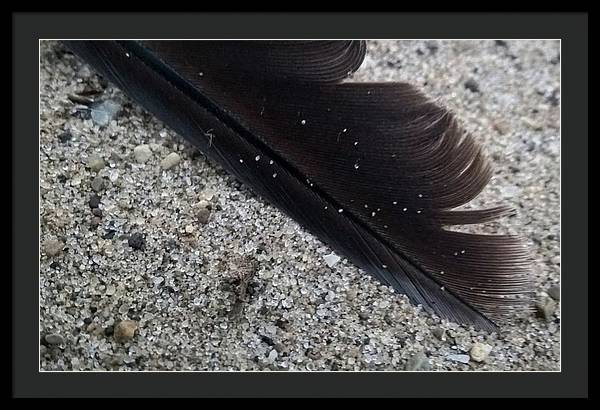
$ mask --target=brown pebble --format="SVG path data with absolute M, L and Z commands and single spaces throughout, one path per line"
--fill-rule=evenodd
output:
M 64 246 L 64 243 L 56 239 L 49 239 L 44 242 L 43 247 L 45 253 L 50 257 L 58 255 L 62 250 Z
M 114 328 L 114 337 L 116 341 L 121 342 L 125 342 L 132 339 L 134 336 L 135 332 L 138 328 L 137 322 L 130 320 L 125 320 L 118 323 Z
M 210 216 L 210 210 L 206 207 L 200 207 L 197 214 L 198 216 L 198 221 L 203 224 L 204 224 L 208 223 Z

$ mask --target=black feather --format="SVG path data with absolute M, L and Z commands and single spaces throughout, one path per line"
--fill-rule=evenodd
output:
M 492 168 L 473 138 L 464 131 L 450 112 L 435 104 L 410 85 L 402 83 L 366 83 L 344 82 L 363 62 L 366 47 L 363 41 L 271 41 L 259 42 L 237 41 L 70 41 L 69 47 L 151 112 L 256 191 L 360 267 L 430 311 L 448 319 L 492 331 L 496 325 L 487 317 L 502 317 L 517 309 L 531 309 L 530 258 L 519 236 L 466 234 L 445 229 L 448 225 L 479 224 L 513 212 L 504 205 L 484 210 L 452 210 L 476 197 L 492 177 Z

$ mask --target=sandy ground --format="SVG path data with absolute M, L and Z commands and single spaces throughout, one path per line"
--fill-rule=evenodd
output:
M 355 81 L 410 81 L 454 111 L 468 129 L 481 141 L 495 163 L 496 176 L 474 205 L 506 202 L 518 209 L 518 215 L 481 228 L 486 232 L 520 232 L 527 238 L 535 261 L 533 276 L 541 314 L 521 314 L 503 323 L 498 333 L 488 334 L 443 321 L 422 311 L 342 258 L 333 268 L 324 263 L 329 248 L 244 187 L 117 90 L 103 82 L 94 72 L 55 42 L 42 42 L 40 54 L 40 179 L 41 211 L 40 302 L 40 365 L 42 370 L 301 370 L 560 370 L 560 321 L 559 300 L 560 260 L 560 43 L 556 41 L 370 41 L 368 55 Z M 119 104 L 119 113 L 105 126 L 99 126 L 101 112 L 88 113 L 67 97 L 87 89 L 103 91 L 97 98 Z M 171 153 L 179 154 L 179 163 L 164 171 L 160 162 Z M 484 345 L 492 349 L 482 362 L 477 362 L 477 352 Z

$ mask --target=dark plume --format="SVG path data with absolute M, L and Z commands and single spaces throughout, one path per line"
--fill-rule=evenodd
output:
M 454 210 L 477 196 L 492 177 L 492 167 L 473 138 L 467 134 L 449 111 L 433 103 L 411 85 L 403 83 L 362 83 L 345 81 L 362 63 L 366 50 L 364 41 L 69 41 L 69 47 L 130 96 L 246 184 L 357 265 L 428 310 L 450 320 L 489 330 L 496 328 L 491 319 L 506 316 L 518 309 L 530 309 L 531 297 L 529 274 L 531 261 L 522 240 L 517 236 L 467 234 L 449 230 L 447 226 L 488 222 L 512 212 L 502 205 L 480 210 Z

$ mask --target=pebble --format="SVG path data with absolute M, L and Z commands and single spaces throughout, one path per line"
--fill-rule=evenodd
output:
M 138 323 L 132 320 L 123 320 L 117 324 L 114 328 L 114 337 L 117 342 L 125 342 L 132 339 L 135 334 L 135 332 L 138 328 Z
M 185 228 L 185 232 L 189 234 L 193 233 L 195 230 L 195 226 L 190 224 L 191 225 L 186 225 Z
M 491 345 L 479 342 L 474 344 L 470 350 L 470 356 L 473 361 L 478 362 L 482 362 L 486 359 L 493 348 Z
M 92 195 L 89 200 L 88 203 L 89 207 L 92 209 L 98 208 L 101 202 L 101 198 L 100 197 L 96 195 Z
M 109 124 L 112 119 L 117 115 L 121 108 L 121 106 L 115 102 L 111 100 L 106 100 L 92 106 L 90 112 L 91 118 L 93 122 L 100 126 L 105 126 Z
M 536 303 L 537 315 L 547 321 L 552 320 L 554 313 L 556 309 L 556 302 L 552 298 L 548 297 L 544 297 Z
M 60 345 L 64 343 L 64 339 L 61 335 L 54 333 L 53 334 L 49 334 L 45 336 L 45 340 L 48 344 L 53 345 Z
M 105 166 L 105 162 L 103 158 L 97 155 L 93 155 L 88 158 L 88 159 L 86 164 L 89 169 L 93 171 L 97 172 L 104 168 Z
M 93 215 L 94 215 L 98 217 L 102 217 L 103 213 L 102 215 L 102 210 L 96 207 L 97 208 L 93 208 L 92 211 Z
M 534 130 L 539 130 L 543 129 L 543 126 L 537 121 L 531 118 L 523 116 L 522 118 L 521 116 L 521 120 L 525 125 Z
M 161 165 L 162 169 L 167 170 L 174 167 L 175 166 L 179 163 L 181 159 L 179 155 L 176 153 L 171 153 L 165 157 L 161 162 Z
M 478 93 L 480 92 L 479 85 L 474 79 L 469 79 L 464 83 L 465 88 L 474 93 Z
M 64 243 L 59 240 L 55 239 L 49 239 L 44 242 L 43 247 L 45 254 L 50 257 L 58 255 L 62 250 L 64 246 Z
M 432 329 L 432 333 L 436 338 L 440 340 L 444 340 L 445 334 L 445 329 L 438 327 Z
M 269 354 L 268 356 L 268 360 L 271 361 L 271 362 L 276 360 L 278 356 L 278 353 L 276 349 L 272 349 Z
M 203 200 L 198 203 L 197 209 L 198 207 L 197 214 L 198 220 L 201 224 L 205 224 L 208 223 L 210 217 L 211 211 L 210 211 L 208 202 L 204 200 Z
M 66 131 L 57 136 L 61 143 L 65 143 L 72 139 L 72 135 L 70 131 Z
M 465 354 L 451 354 L 446 356 L 446 359 L 453 361 L 467 364 L 470 360 L 470 356 Z
M 329 254 L 324 256 L 323 259 L 324 259 L 327 266 L 332 267 L 336 264 L 338 263 L 341 258 L 333 253 L 331 253 Z
M 152 152 L 149 146 L 150 145 L 145 144 L 144 145 L 140 145 L 134 148 L 134 155 L 136 162 L 140 163 L 144 163 L 148 161 L 152 156 Z
M 145 244 L 145 239 L 143 234 L 139 233 L 134 233 L 129 237 L 128 242 L 129 246 L 133 248 L 134 249 L 139 250 L 143 248 Z
M 95 192 L 99 192 L 103 189 L 104 185 L 104 181 L 102 177 L 98 176 L 96 176 L 92 181 L 90 185 L 91 185 L 91 187 Z
M 506 135 L 510 131 L 510 127 L 506 122 L 502 121 L 497 121 L 493 123 L 493 127 L 495 131 L 496 131 L 501 135 Z
M 427 370 L 429 367 L 429 362 L 427 357 L 423 351 L 419 351 L 409 358 L 406 364 L 405 369 L 406 371 L 410 371 Z
M 547 292 L 550 297 L 556 301 L 559 301 L 560 299 L 560 285 L 554 285 L 549 288 Z

